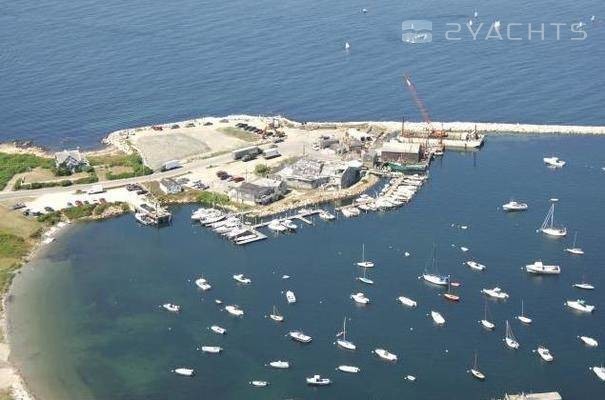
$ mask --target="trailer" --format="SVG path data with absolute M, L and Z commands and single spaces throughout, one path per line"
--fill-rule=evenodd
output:
M 174 169 L 179 168 L 182 166 L 179 160 L 171 160 L 164 163 L 161 168 L 162 171 L 166 171 Z
M 236 150 L 235 149 L 232 153 L 233 157 L 234 160 L 238 160 L 247 155 L 254 157 L 258 155 L 262 152 L 260 148 L 257 146 L 253 146 L 244 148 Z

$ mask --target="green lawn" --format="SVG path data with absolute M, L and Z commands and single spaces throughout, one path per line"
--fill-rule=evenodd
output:
M 29 154 L 16 154 L 0 153 L 0 190 L 4 189 L 9 181 L 17 174 L 29 171 L 37 167 L 49 169 L 53 169 L 54 165 L 54 160 L 50 158 L 45 158 Z

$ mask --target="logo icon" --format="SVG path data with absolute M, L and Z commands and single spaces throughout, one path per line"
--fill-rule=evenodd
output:
M 416 44 L 423 43 L 427 43 L 432 42 L 432 22 L 427 20 L 404 20 L 402 23 L 402 41 L 406 43 Z

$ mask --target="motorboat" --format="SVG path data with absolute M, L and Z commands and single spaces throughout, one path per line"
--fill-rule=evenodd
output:
M 346 339 L 346 318 L 345 316 L 343 323 L 343 330 L 336 335 L 337 339 L 336 344 L 340 347 L 347 350 L 356 350 L 356 345 L 352 342 Z
M 446 321 L 445 320 L 444 318 L 439 312 L 435 311 L 431 311 L 430 315 L 435 323 L 435 324 L 440 325 L 444 325 Z
M 233 279 L 237 281 L 239 283 L 246 285 L 250 284 L 252 282 L 250 278 L 245 277 L 244 274 L 235 274 L 234 276 L 233 274 Z
M 302 331 L 289 331 L 288 336 L 293 340 L 302 343 L 309 343 L 312 341 L 312 337 L 304 334 Z
M 581 282 L 583 283 L 577 283 L 573 284 L 573 287 L 580 289 L 587 290 L 594 290 L 595 288 L 592 284 L 585 282 Z
M 359 267 L 366 268 L 370 268 L 374 267 L 374 263 L 371 261 L 365 259 L 365 244 L 362 244 L 362 259 L 359 263 L 358 261 L 357 264 Z
M 404 380 L 411 382 L 415 382 L 417 378 L 415 376 L 411 375 L 406 375 L 404 378 Z
M 286 219 L 281 221 L 281 224 L 287 228 L 289 230 L 293 231 L 297 229 L 298 228 L 296 224 L 294 224 L 292 220 L 288 219 Z
M 605 381 L 605 367 L 601 366 L 594 366 L 590 368 L 593 372 L 600 380 Z
M 591 313 L 594 311 L 595 307 L 594 305 L 590 305 L 586 304 L 585 300 L 579 299 L 577 300 L 570 300 L 566 301 L 565 305 L 570 308 L 577 311 L 585 313 Z
M 572 247 L 568 248 L 565 249 L 565 251 L 571 254 L 578 255 L 582 255 L 585 253 L 584 252 L 579 246 L 578 248 L 576 244 L 577 238 L 577 232 L 575 232 Z
M 440 275 L 428 273 L 424 273 L 421 277 L 423 279 L 427 282 L 436 285 L 443 286 L 447 286 L 449 283 L 449 276 Z
M 513 201 L 511 201 L 507 203 L 502 205 L 502 209 L 505 211 L 509 212 L 526 211 L 528 208 L 528 204 L 521 202 Z
M 339 371 L 347 373 L 352 373 L 356 374 L 360 372 L 361 370 L 360 368 L 356 366 L 344 365 L 339 365 L 337 368 Z
M 176 313 L 180 312 L 181 308 L 181 306 L 170 303 L 166 303 L 161 306 L 164 308 L 164 309 L 170 312 Z
M 327 211 L 323 210 L 319 212 L 319 217 L 324 220 L 329 221 L 334 220 L 336 217 L 332 214 Z
M 272 361 L 267 364 L 269 366 L 276 369 L 286 369 L 290 368 L 290 363 L 287 361 L 283 361 L 280 360 L 276 361 Z
M 352 299 L 357 303 L 360 304 L 365 305 L 369 303 L 370 301 L 371 300 L 362 293 L 360 291 L 359 293 L 351 294 L 350 297 Z
M 203 346 L 200 348 L 202 352 L 213 354 L 217 354 L 223 351 L 222 347 L 216 346 Z
M 504 341 L 507 346 L 508 347 L 514 350 L 517 350 L 520 346 L 519 342 L 517 340 L 514 335 L 511 327 L 507 319 L 506 324 L 506 333 Z
M 558 157 L 553 156 L 551 157 L 545 157 L 543 158 L 543 162 L 548 166 L 554 168 L 561 168 L 565 166 L 566 162 L 558 158 Z
M 509 298 L 509 295 L 500 288 L 499 287 L 495 287 L 491 289 L 482 289 L 481 292 L 482 293 L 492 298 L 499 299 L 501 300 Z
M 213 325 L 209 328 L 212 332 L 223 335 L 226 333 L 226 329 L 217 325 Z
M 366 277 L 367 268 L 363 268 L 363 276 L 361 277 L 357 277 L 356 279 L 361 282 L 369 285 L 374 284 L 374 281 Z
M 357 207 L 351 206 L 347 206 L 349 207 L 344 207 L 340 209 L 343 215 L 344 216 L 348 218 L 352 217 L 359 216 L 361 212 Z
M 472 269 L 475 270 L 480 271 L 484 271 L 487 267 L 484 265 L 472 260 L 468 260 L 470 261 L 466 261 L 465 264 L 466 265 Z
M 524 303 L 522 299 L 521 304 L 521 314 L 515 317 L 519 320 L 519 321 L 525 324 L 529 324 L 528 325 L 532 323 L 532 319 L 528 317 L 524 314 Z
M 407 297 L 403 296 L 399 296 L 397 299 L 401 304 L 410 307 L 417 307 L 417 302 Z
M 555 237 L 557 238 L 566 236 L 568 230 L 564 227 L 555 226 L 554 214 L 555 212 L 555 203 L 552 203 L 546 216 L 539 230 L 543 233 L 549 236 Z
M 468 252 L 469 250 L 469 248 L 462 246 L 461 245 L 460 250 L 463 252 Z
M 195 283 L 198 288 L 204 291 L 210 290 L 212 287 L 205 278 L 199 278 L 195 280 Z
M 172 371 L 172 372 L 178 375 L 183 376 L 190 377 L 195 375 L 195 371 L 194 369 L 186 368 L 177 368 Z
M 227 305 L 225 308 L 226 311 L 230 314 L 234 316 L 243 316 L 245 312 L 236 305 Z
M 491 331 L 495 329 L 496 325 L 493 323 L 488 319 L 489 311 L 488 307 L 487 300 L 485 301 L 484 314 L 484 319 L 480 320 L 481 325 L 486 329 Z
M 586 346 L 593 347 L 597 347 L 598 345 L 598 341 L 595 339 L 591 337 L 585 336 L 578 336 L 578 337 Z
M 451 287 L 453 286 L 450 284 L 448 284 L 448 288 L 447 292 L 443 294 L 443 297 L 448 300 L 451 301 L 456 302 L 460 301 L 460 296 L 452 292 Z
M 268 316 L 274 321 L 279 322 L 283 322 L 284 320 L 284 316 L 280 314 L 279 313 L 276 306 L 273 306 L 273 309 L 270 315 Z
M 276 220 L 273 220 L 267 225 L 268 229 L 269 229 L 276 232 L 284 232 L 288 230 L 288 228 L 282 224 L 279 220 L 275 219 Z
M 551 362 L 555 359 L 554 358 L 549 349 L 545 347 L 540 345 L 537 349 L 536 351 L 541 358 L 545 361 L 547 362 Z
M 526 272 L 537 275 L 558 275 L 561 271 L 560 266 L 556 265 L 546 265 L 541 262 L 543 261 L 537 261 L 532 264 L 526 265 Z
M 467 372 L 469 372 L 477 379 L 481 381 L 485 380 L 486 378 L 485 374 L 480 371 L 478 367 L 478 357 L 476 351 L 474 357 L 474 362 L 472 368 Z
M 315 374 L 317 375 L 315 375 L 311 377 L 307 377 L 306 380 L 307 384 L 314 386 L 324 386 L 329 385 L 331 384 L 331 380 L 327 378 L 323 378 L 319 375 Z
M 396 362 L 398 359 L 397 355 L 391 353 L 385 349 L 379 348 L 375 348 L 372 352 L 378 356 L 380 358 L 386 361 L 392 362 Z
M 252 380 L 254 381 L 250 381 L 249 384 L 255 387 L 266 387 L 270 384 L 266 381 L 258 380 Z
M 290 304 L 296 303 L 297 301 L 297 299 L 293 291 L 289 290 L 285 293 L 287 301 Z
M 214 300 L 215 304 L 220 305 L 224 304 L 223 303 L 223 301 L 219 299 L 216 299 Z

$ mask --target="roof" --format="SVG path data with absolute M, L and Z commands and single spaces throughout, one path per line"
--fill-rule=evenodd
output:
M 243 182 L 240 186 L 234 189 L 235 191 L 243 194 L 247 194 L 255 196 L 269 194 L 273 191 L 271 187 L 257 185 L 257 184 L 247 182 Z
M 258 186 L 265 187 L 275 188 L 280 186 L 283 182 L 284 181 L 274 179 L 266 178 L 259 178 L 253 182 L 253 184 Z
M 385 142 L 380 150 L 381 152 L 404 153 L 413 153 L 415 154 L 420 152 L 420 143 L 404 143 L 393 141 Z
M 181 189 L 181 185 L 178 184 L 174 179 L 170 178 L 164 178 L 160 180 L 160 184 L 168 188 L 173 188 L 179 190 Z
M 81 163 L 86 161 L 85 157 L 84 157 L 78 149 L 74 150 L 64 150 L 60 152 L 55 153 L 55 159 L 58 164 L 62 164 L 63 163 L 69 158 L 71 158 Z

